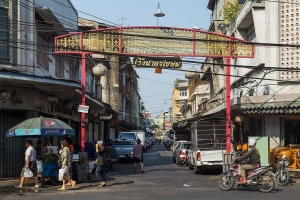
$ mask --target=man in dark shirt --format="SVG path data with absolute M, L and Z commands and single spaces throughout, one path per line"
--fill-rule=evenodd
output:
M 139 162 L 141 166 L 141 172 L 144 173 L 143 155 L 143 153 L 144 153 L 146 149 L 145 148 L 143 144 L 142 146 L 140 139 L 138 139 L 137 142 L 137 144 L 133 146 L 133 148 L 131 153 L 133 156 L 134 168 L 134 172 L 137 173 L 136 169 L 137 165 L 137 162 Z
M 256 140 L 254 139 L 249 139 L 248 144 L 248 146 L 250 149 L 246 154 L 240 157 L 235 160 L 236 163 L 244 160 L 248 158 L 248 159 L 245 165 L 241 165 L 239 166 L 241 178 L 240 184 L 244 184 L 247 182 L 246 179 L 246 172 L 244 171 L 256 168 L 256 166 L 260 164 L 260 155 L 259 150 L 255 147 L 256 145 Z

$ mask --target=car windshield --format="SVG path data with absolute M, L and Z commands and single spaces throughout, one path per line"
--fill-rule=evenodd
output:
M 190 148 L 191 144 L 183 143 L 181 145 L 181 149 L 185 149 Z
M 134 140 L 136 140 L 136 136 L 135 133 L 121 133 L 120 138 Z
M 120 139 L 122 140 L 115 140 L 114 144 L 117 145 L 132 145 L 133 143 L 133 141 L 131 140 L 124 140 Z

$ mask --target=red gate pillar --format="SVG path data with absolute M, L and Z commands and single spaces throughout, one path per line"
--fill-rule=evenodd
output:
M 230 149 L 231 145 L 230 146 L 231 132 L 230 124 L 231 118 L 231 97 L 230 99 L 231 93 L 231 83 L 230 76 L 231 72 L 230 69 L 231 57 L 227 57 L 226 75 L 226 120 L 226 153 L 230 153 Z
M 81 53 L 81 85 L 82 89 L 81 94 L 82 92 L 81 101 L 81 105 L 85 105 L 86 99 L 85 95 L 86 93 L 85 88 L 86 90 L 86 53 Z M 81 131 L 80 138 L 81 152 L 85 152 L 85 113 L 82 112 L 81 115 Z

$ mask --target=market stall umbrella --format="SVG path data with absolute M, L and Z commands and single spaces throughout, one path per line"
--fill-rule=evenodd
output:
M 30 137 L 42 136 L 47 137 L 61 136 L 68 135 L 73 136 L 75 133 L 74 129 L 72 129 L 69 125 L 62 121 L 57 119 L 51 118 L 40 117 L 36 118 L 32 118 L 28 119 L 13 127 L 6 132 L 6 137 L 25 136 Z

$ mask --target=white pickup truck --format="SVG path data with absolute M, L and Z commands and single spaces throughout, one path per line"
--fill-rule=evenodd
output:
M 204 119 L 196 122 L 192 124 L 191 131 L 191 140 L 192 144 L 190 149 L 189 168 L 194 170 L 197 175 L 201 170 L 205 169 L 209 169 L 222 168 L 223 164 L 223 155 L 226 151 L 226 136 L 225 132 L 226 126 L 226 118 L 207 118 L 209 119 Z

